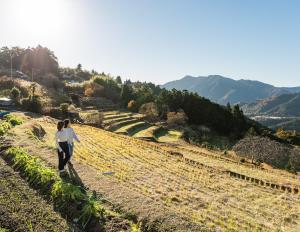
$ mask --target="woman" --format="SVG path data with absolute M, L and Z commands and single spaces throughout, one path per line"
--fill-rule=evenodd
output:
M 64 123 L 63 121 L 59 121 L 57 125 L 57 131 L 55 135 L 55 141 L 58 154 L 58 158 L 59 162 L 58 166 L 59 172 L 64 172 L 65 170 L 65 166 L 69 160 L 70 159 L 70 155 L 68 143 L 68 138 L 67 133 L 64 129 Z
M 67 120 L 64 120 L 64 125 L 65 129 L 64 130 L 66 131 L 68 139 L 68 143 L 70 155 L 70 160 L 73 154 L 74 146 L 74 140 L 75 140 L 80 143 L 80 141 L 73 128 L 71 128 L 71 123 L 69 119 L 65 119 Z

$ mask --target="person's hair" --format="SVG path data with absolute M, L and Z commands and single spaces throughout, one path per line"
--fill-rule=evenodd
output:
M 64 128 L 64 122 L 63 121 L 59 121 L 57 124 L 57 130 L 60 131 Z
M 70 122 L 70 120 L 69 119 L 65 119 L 64 122 L 64 127 L 67 128 Z

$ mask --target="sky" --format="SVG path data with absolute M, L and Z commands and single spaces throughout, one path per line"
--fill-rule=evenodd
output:
M 235 79 L 245 79 L 258 80 L 278 86 L 300 86 L 300 1 L 296 0 L 0 0 L 0 46 L 19 46 L 24 47 L 41 45 L 49 48 L 54 51 L 61 66 L 75 67 L 80 62 L 85 69 L 108 73 L 114 76 L 120 75 L 124 79 L 149 81 L 160 84 L 173 80 L 179 79 L 186 75 L 201 76 L 218 74 Z

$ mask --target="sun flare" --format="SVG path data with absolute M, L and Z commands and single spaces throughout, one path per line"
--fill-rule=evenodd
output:
M 64 26 L 64 22 L 67 15 L 66 7 L 64 5 L 65 1 L 57 0 L 12 0 L 11 5 L 11 14 L 13 15 L 13 19 L 19 26 L 21 30 L 32 35 L 46 34 L 50 32 L 54 34 L 61 32 Z

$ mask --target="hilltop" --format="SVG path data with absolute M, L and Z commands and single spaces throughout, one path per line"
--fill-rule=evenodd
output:
M 174 88 L 178 90 L 186 90 L 197 93 L 201 96 L 203 96 L 211 100 L 220 104 L 226 105 L 228 102 L 232 104 L 241 103 L 250 103 L 260 99 L 264 99 L 273 96 L 289 93 L 293 93 L 300 92 L 300 87 L 294 87 L 290 88 L 284 87 L 277 87 L 262 82 L 249 80 L 235 80 L 225 77 L 218 75 L 211 75 L 207 76 L 202 76 L 196 77 L 190 76 L 186 76 L 179 80 L 171 81 L 161 86 L 169 90 Z

